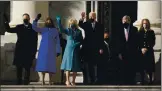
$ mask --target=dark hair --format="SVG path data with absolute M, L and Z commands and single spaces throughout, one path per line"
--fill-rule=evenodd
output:
M 143 19 L 142 19 L 141 23 L 140 28 L 139 30 L 143 30 L 144 29 L 143 24 L 144 21 L 148 22 L 147 23 L 147 27 L 150 31 L 150 23 L 149 19 L 145 19 L 147 18 Z
M 55 26 L 52 19 L 49 17 L 47 17 L 45 23 L 46 25 L 47 23 L 47 21 L 50 20 L 51 22 L 51 27 L 54 28 L 55 28 Z
M 29 17 L 30 19 L 30 15 L 28 13 L 24 13 L 23 16 L 25 16 L 25 15 Z

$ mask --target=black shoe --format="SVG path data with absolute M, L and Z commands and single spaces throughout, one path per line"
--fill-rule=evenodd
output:
M 23 85 L 22 79 L 18 79 L 20 80 L 17 80 L 16 85 Z
M 24 84 L 23 82 L 24 85 L 29 85 L 30 81 L 29 83 L 29 80 L 24 80 Z
M 153 85 L 153 82 L 149 82 L 148 85 Z

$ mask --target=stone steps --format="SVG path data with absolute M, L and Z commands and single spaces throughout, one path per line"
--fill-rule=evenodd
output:
M 160 85 L 158 86 L 117 86 L 119 85 L 115 86 L 112 86 L 108 85 L 110 86 L 102 85 L 90 85 L 92 86 L 86 85 L 87 86 L 83 85 L 79 85 L 74 87 L 67 87 L 64 85 L 49 85 L 51 86 L 47 85 L 42 86 L 40 85 L 2 85 L 0 86 L 1 90 L 2 91 L 161 91 L 161 87 Z

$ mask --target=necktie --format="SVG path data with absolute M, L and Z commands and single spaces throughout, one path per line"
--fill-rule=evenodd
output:
M 92 28 L 94 29 L 95 28 L 95 24 L 93 22 L 92 24 Z

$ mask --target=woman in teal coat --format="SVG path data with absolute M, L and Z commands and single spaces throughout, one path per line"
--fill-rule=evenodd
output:
M 76 19 L 70 19 L 69 22 L 69 28 L 65 29 L 62 26 L 60 17 L 55 18 L 57 19 L 57 21 L 59 28 L 60 32 L 65 33 L 67 36 L 67 42 L 63 57 L 62 63 L 61 66 L 61 70 L 65 70 L 66 72 L 66 80 L 65 84 L 68 86 L 75 85 L 75 81 L 77 72 L 80 72 L 81 70 L 81 65 L 80 50 L 80 46 L 83 39 L 81 30 L 78 29 L 78 24 Z M 70 83 L 69 76 L 70 72 L 73 72 L 73 78 L 72 83 Z

